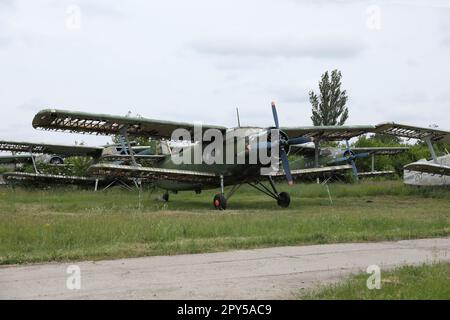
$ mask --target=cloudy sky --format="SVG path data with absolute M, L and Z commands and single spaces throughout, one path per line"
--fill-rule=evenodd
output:
M 444 129 L 450 129 L 450 71 L 450 1 L 412 0 L 390 1 L 338 0 L 169 0 L 165 1 L 47 0 L 28 1 L 0 0 L 0 106 L 1 110 L 0 139 L 12 139 L 66 143 L 83 140 L 89 144 L 104 144 L 109 138 L 37 131 L 30 126 L 35 113 L 44 108 L 56 108 L 123 115 L 130 111 L 149 118 L 173 120 L 194 121 L 232 126 L 236 125 L 235 108 L 239 106 L 242 124 L 267 126 L 272 124 L 270 101 L 277 100 L 282 126 L 311 125 L 308 90 L 317 90 L 317 83 L 324 70 L 341 69 L 343 76 L 343 86 L 349 93 L 350 124 L 375 124 L 386 120 L 424 126 L 435 124 Z

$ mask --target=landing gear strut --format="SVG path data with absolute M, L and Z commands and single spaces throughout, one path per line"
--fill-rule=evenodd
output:
M 222 175 L 220 178 L 221 179 L 220 183 L 221 189 L 221 193 L 215 195 L 213 202 L 214 207 L 219 210 L 225 210 L 227 207 L 227 200 L 230 199 L 233 194 L 240 188 L 242 184 L 238 184 L 234 185 L 228 193 L 229 194 L 225 195 L 224 190 L 224 179 Z
M 290 196 L 287 192 L 283 192 L 279 193 L 277 190 L 272 178 L 269 177 L 270 188 L 262 183 L 258 181 L 254 183 L 248 182 L 248 184 L 256 189 L 261 192 L 271 197 L 276 200 L 278 205 L 283 208 L 289 207 L 290 203 Z M 221 193 L 215 195 L 213 200 L 213 204 L 216 209 L 221 210 L 225 210 L 227 207 L 227 201 L 235 192 L 242 184 L 234 185 L 226 197 L 224 191 L 224 180 L 223 176 L 220 177 Z
M 222 174 L 220 177 L 220 181 L 221 193 L 215 195 L 213 202 L 214 207 L 219 210 L 225 210 L 227 206 L 227 200 L 224 194 L 224 178 Z
M 283 192 L 279 193 L 277 190 L 272 178 L 269 175 L 269 184 L 270 182 L 271 189 L 269 188 L 265 185 L 260 182 L 252 183 L 247 183 L 251 186 L 261 192 L 271 197 L 276 200 L 278 205 L 283 208 L 285 208 L 289 207 L 290 203 L 290 196 L 287 192 Z

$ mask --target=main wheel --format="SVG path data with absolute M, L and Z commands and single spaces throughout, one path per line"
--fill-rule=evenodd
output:
M 225 210 L 227 206 L 227 201 L 223 194 L 216 194 L 214 198 L 213 203 L 214 207 L 219 210 Z
M 279 206 L 285 208 L 289 207 L 290 203 L 290 196 L 289 194 L 285 192 L 281 192 L 278 196 L 277 203 Z
M 169 193 L 167 192 L 162 195 L 162 199 L 164 202 L 168 202 L 169 200 Z

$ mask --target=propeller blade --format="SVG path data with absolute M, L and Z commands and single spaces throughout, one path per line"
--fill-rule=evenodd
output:
M 300 137 L 292 138 L 288 140 L 288 145 L 293 145 L 302 144 L 310 142 L 312 142 L 312 139 L 309 137 L 302 137 L 302 136 Z
M 284 148 L 280 148 L 280 154 L 284 171 L 286 175 L 287 180 L 289 185 L 291 185 L 293 184 L 293 180 L 290 168 L 287 154 Z
M 275 103 L 276 102 L 272 102 L 272 110 L 275 126 L 278 130 L 279 126 L 279 122 L 276 108 Z

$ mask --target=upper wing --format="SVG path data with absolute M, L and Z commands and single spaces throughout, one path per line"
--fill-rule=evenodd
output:
M 418 139 L 424 140 L 424 139 L 428 138 L 432 141 L 440 141 L 450 143 L 450 132 L 431 128 L 427 128 L 407 125 L 399 124 L 393 122 L 389 123 L 383 123 L 375 126 L 375 133 L 391 135 L 407 138 Z
M 77 145 L 72 146 L 68 145 L 45 144 L 43 143 L 19 142 L 15 141 L 0 141 L 0 150 L 4 151 L 19 152 L 23 152 L 45 154 L 55 154 L 65 156 L 90 156 L 96 158 L 100 157 L 104 148 L 100 147 L 92 147 Z
M 50 109 L 41 111 L 33 118 L 33 127 L 39 129 L 72 132 L 91 133 L 101 135 L 114 135 L 124 133 L 125 130 L 129 135 L 170 139 L 174 130 L 179 129 L 185 129 L 189 131 L 191 135 L 191 139 L 193 138 L 195 123 L 189 123 L 157 120 L 142 118 L 125 117 L 101 114 L 96 114 Z M 228 128 L 227 127 L 201 124 L 202 130 L 213 129 L 224 131 Z
M 285 132 L 291 137 L 303 136 L 312 137 L 316 140 L 324 140 L 333 141 L 346 140 L 367 133 L 376 133 L 390 135 L 407 138 L 419 139 L 423 140 L 428 138 L 432 141 L 440 141 L 450 143 L 450 132 L 436 129 L 399 124 L 392 122 L 388 123 L 384 123 L 373 126 L 317 126 L 295 127 L 285 127 L 280 129 Z
M 412 163 L 405 166 L 404 167 L 405 170 L 415 171 L 425 173 L 450 176 L 450 167 L 445 165 L 432 163 L 428 162 L 423 162 L 419 161 L 419 162 Z
M 356 148 L 351 148 L 351 150 L 357 153 L 366 153 L 378 155 L 393 155 L 401 153 L 406 152 L 411 148 L 407 147 L 354 147 Z
M 352 138 L 366 133 L 372 132 L 376 127 L 368 125 L 370 126 L 316 126 L 294 127 L 281 127 L 280 129 L 284 132 L 290 137 L 304 136 L 308 137 L 312 137 L 316 140 L 324 140 L 333 141 L 348 140 Z
M 150 167 L 130 166 L 126 165 L 104 164 L 97 164 L 90 167 L 88 171 L 88 175 L 101 176 L 118 177 L 139 178 L 152 181 L 165 180 L 169 180 L 181 182 L 190 182 L 201 183 L 217 181 L 217 176 L 213 173 L 202 172 L 185 170 L 169 169 Z

